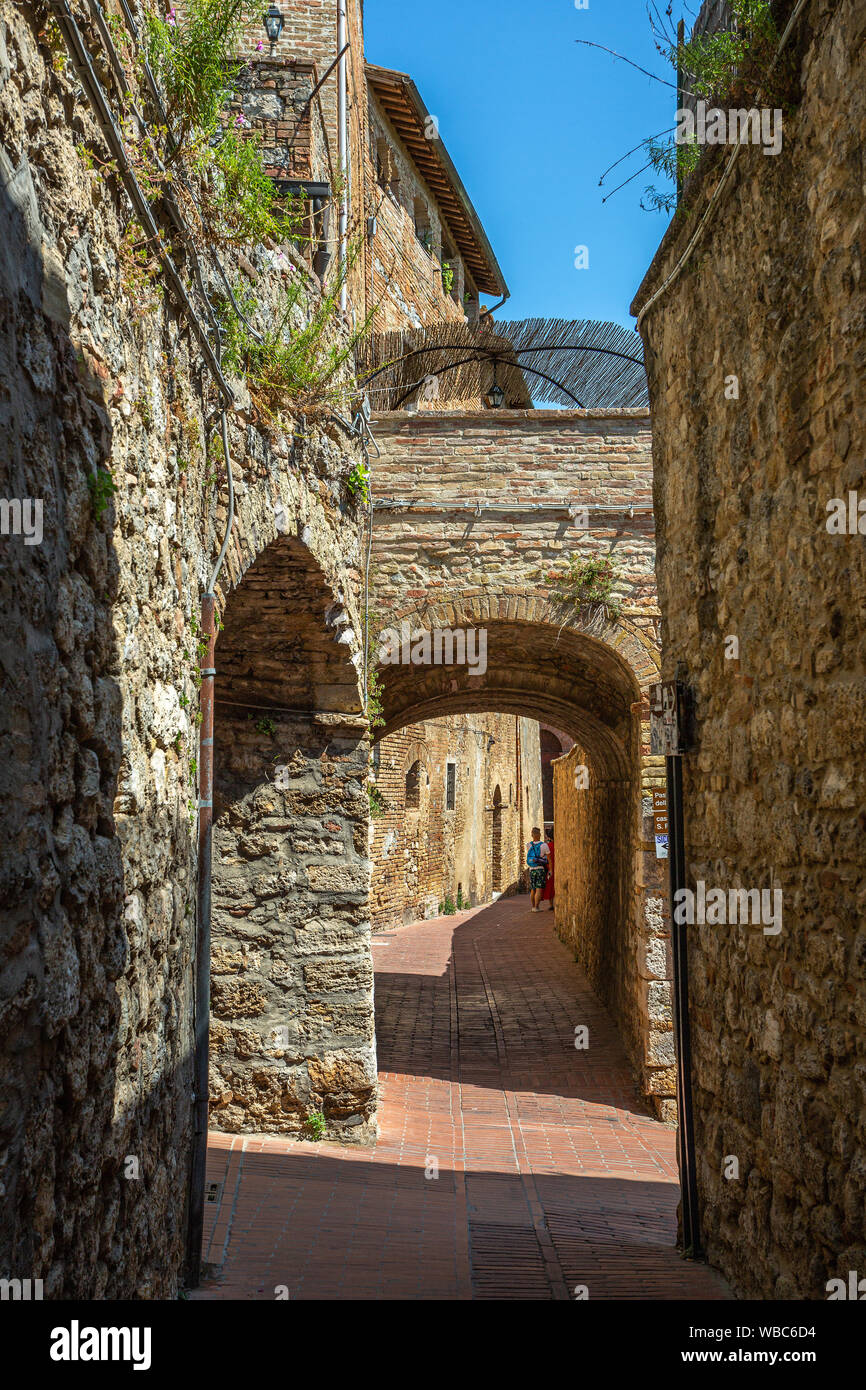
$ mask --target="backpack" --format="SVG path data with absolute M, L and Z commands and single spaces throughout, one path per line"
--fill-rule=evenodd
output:
M 540 867 L 544 862 L 541 855 L 543 841 L 533 842 L 529 845 L 527 853 L 527 867 Z

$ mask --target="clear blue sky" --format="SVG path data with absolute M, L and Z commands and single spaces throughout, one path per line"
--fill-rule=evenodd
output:
M 606 54 L 575 43 L 580 37 L 606 45 L 672 81 L 673 75 L 655 50 L 644 0 L 589 0 L 588 10 L 576 10 L 572 0 L 364 0 L 367 60 L 411 74 L 429 111 L 439 118 L 440 133 L 483 223 L 512 294 L 501 315 L 511 318 L 538 316 L 609 319 L 633 328 L 628 307 L 667 225 L 667 216 L 642 211 L 638 203 L 646 183 L 659 181 L 649 169 L 603 205 L 602 196 L 644 163 L 633 158 L 597 186 L 603 170 L 638 142 L 674 124 L 675 93 Z M 574 267 L 576 245 L 589 247 L 589 270 Z

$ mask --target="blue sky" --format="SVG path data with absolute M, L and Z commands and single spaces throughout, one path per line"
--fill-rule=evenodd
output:
M 483 222 L 512 294 L 501 316 L 609 319 L 633 328 L 628 307 L 668 223 L 667 216 L 641 211 L 639 197 L 654 175 L 649 170 L 603 205 L 602 196 L 644 163 L 634 157 L 598 185 L 602 171 L 637 143 L 674 124 L 675 93 L 604 53 L 575 43 L 579 37 L 600 43 L 673 80 L 654 47 L 644 0 L 589 0 L 589 9 L 576 11 L 574 0 L 393 0 L 365 0 L 365 35 L 368 61 L 408 72 L 414 79 Z M 589 269 L 575 270 L 575 246 L 589 247 Z

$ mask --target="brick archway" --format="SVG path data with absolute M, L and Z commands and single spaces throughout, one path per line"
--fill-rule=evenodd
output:
M 630 621 L 611 617 L 598 605 L 568 612 L 544 593 L 497 600 L 470 592 L 443 604 L 427 604 L 421 609 L 404 609 L 388 619 L 387 630 L 403 638 L 399 653 L 392 646 L 378 666 L 385 725 L 377 735 L 382 738 L 409 724 L 451 713 L 490 711 L 513 712 L 554 724 L 588 749 L 607 775 L 629 776 L 637 751 L 632 710 L 659 669 L 656 655 Z M 485 633 L 484 671 L 479 659 L 473 664 L 425 664 L 411 660 L 411 634 L 448 632 Z
M 557 896 L 556 925 L 617 1017 L 646 1093 L 659 1113 L 669 1117 L 673 1093 L 666 924 L 662 909 L 662 867 L 654 857 L 649 789 L 656 771 L 648 754 L 646 689 L 658 673 L 658 654 L 642 629 L 627 617 L 614 617 L 598 605 L 566 610 L 544 593 L 494 598 L 487 594 L 469 593 L 418 609 L 405 608 L 389 619 L 390 639 L 379 647 L 384 726 L 380 738 L 419 721 L 456 713 L 511 712 L 555 726 L 576 741 L 568 755 L 558 760 L 556 782 Z M 427 654 L 417 635 L 447 631 L 476 633 L 475 644 L 464 649 L 479 665 L 412 661 Z M 477 662 L 484 632 L 484 668 Z
M 559 730 L 575 741 L 568 754 L 554 763 L 557 874 L 556 923 L 618 1022 L 645 1091 L 659 1112 L 669 1117 L 674 1088 L 664 863 L 655 859 L 651 791 L 664 783 L 663 761 L 650 756 L 647 692 L 659 671 L 659 614 L 655 588 L 650 421 L 640 410 L 522 410 L 391 412 L 373 418 L 381 456 L 374 469 L 373 583 L 377 630 L 487 630 L 487 667 L 382 663 L 384 736 L 422 719 L 458 713 L 513 712 Z M 620 612 L 615 618 L 599 604 L 575 608 L 551 599 L 570 565 L 606 558 L 615 561 Z

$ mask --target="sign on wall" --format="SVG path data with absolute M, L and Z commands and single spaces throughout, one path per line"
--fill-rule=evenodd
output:
M 668 823 L 667 794 L 665 790 L 653 790 L 652 798 L 656 859 L 666 859 L 668 855 Z
M 671 756 L 679 756 L 682 752 L 679 723 L 679 711 L 678 688 L 676 681 L 657 683 L 651 686 L 649 694 L 650 708 L 650 737 L 652 755 Z

